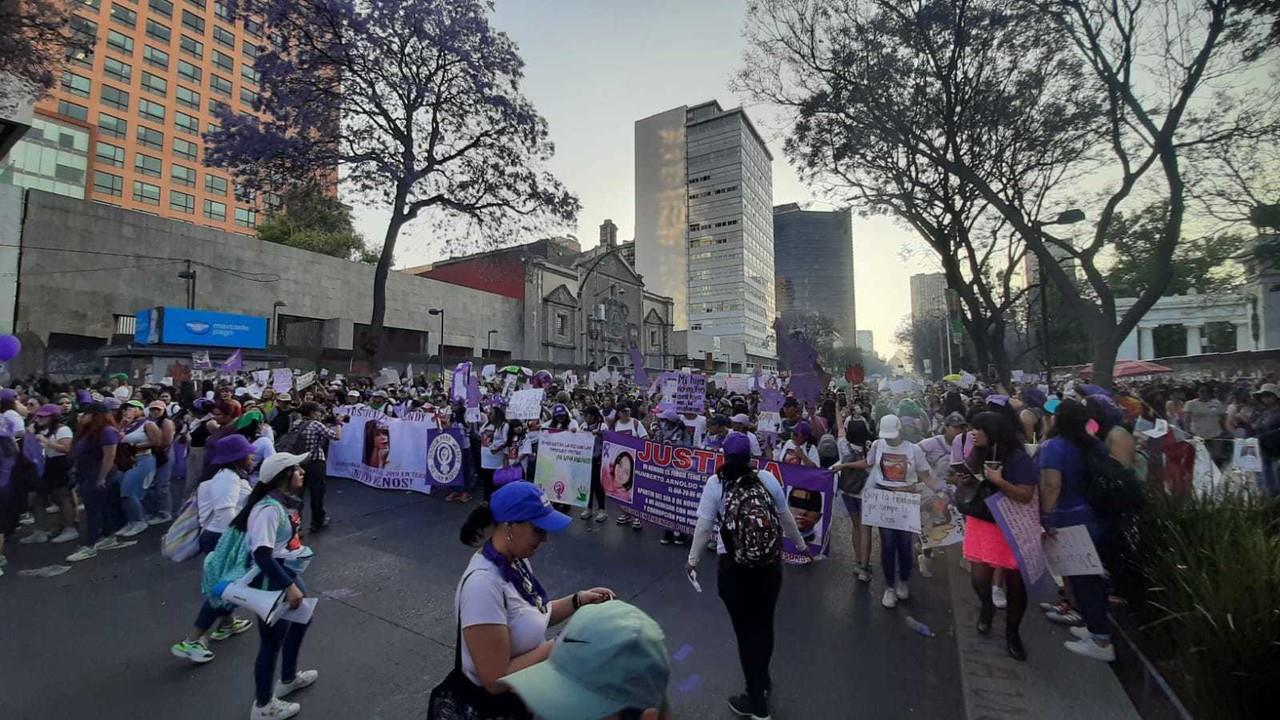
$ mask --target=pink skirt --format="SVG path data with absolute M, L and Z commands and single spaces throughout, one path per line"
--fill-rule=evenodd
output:
M 996 567 L 1017 570 L 1017 561 L 999 527 L 994 523 L 968 516 L 965 523 L 963 547 L 963 555 L 966 560 L 987 564 Z

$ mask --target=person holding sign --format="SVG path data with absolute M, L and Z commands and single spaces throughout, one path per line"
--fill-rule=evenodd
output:
M 1005 628 L 1007 653 L 1016 660 L 1025 661 L 1026 653 L 1018 630 L 1027 605 L 1027 592 L 1014 554 L 1000 529 L 993 520 L 981 516 L 980 509 L 986 507 L 984 502 L 980 507 L 975 504 L 967 506 L 962 555 L 971 563 L 972 585 L 981 603 L 977 629 L 983 635 L 989 634 L 995 609 L 992 596 L 994 574 L 998 568 L 1003 570 L 1007 608 Z M 980 413 L 972 421 L 973 451 L 965 465 L 971 474 L 959 473 L 961 484 L 987 483 L 988 490 L 979 489 L 976 496 L 983 499 L 998 492 L 1019 503 L 1030 503 L 1035 497 L 1037 479 L 1035 464 L 1027 454 L 1012 422 L 1003 414 L 988 411 Z

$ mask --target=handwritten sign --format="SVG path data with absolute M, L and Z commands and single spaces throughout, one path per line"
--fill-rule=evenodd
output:
M 544 398 L 545 390 L 540 388 L 515 391 L 511 396 L 507 416 L 512 419 L 523 420 L 539 419 L 541 415 L 541 404 Z
M 1034 586 L 1047 572 L 1047 564 L 1041 539 L 1043 530 L 1039 520 L 1039 505 L 1035 497 L 1030 503 L 1021 503 L 1011 500 L 1003 494 L 997 494 L 985 500 L 997 523 L 1014 553 L 1025 582 L 1029 586 Z
M 298 375 L 296 385 L 299 390 L 303 390 L 316 383 L 316 372 L 312 371 Z
M 1046 537 L 1043 543 L 1044 555 L 1050 570 L 1056 575 L 1063 577 L 1086 575 L 1104 575 L 1104 568 L 1086 527 L 1082 524 L 1057 529 L 1053 534 Z
M 915 533 L 921 533 L 920 496 L 912 492 L 897 492 L 867 485 L 862 491 L 862 507 L 861 518 L 864 525 L 888 528 Z
M 659 408 L 663 410 L 672 408 L 682 413 L 699 413 L 703 412 L 705 405 L 707 378 L 702 375 L 686 373 L 668 373 L 659 375 L 659 384 L 663 397 Z
M 288 368 L 276 368 L 271 371 L 271 386 L 276 393 L 287 393 L 292 388 L 293 382 L 293 372 Z

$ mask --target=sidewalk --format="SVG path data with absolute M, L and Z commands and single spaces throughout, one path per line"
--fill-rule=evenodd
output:
M 1138 715 L 1120 683 L 1108 665 L 1070 653 L 1061 644 L 1071 637 L 1066 629 L 1045 620 L 1036 603 L 1053 597 L 1030 597 L 1028 610 L 1021 626 L 1021 634 L 1028 657 L 1026 662 L 1015 661 L 1007 655 L 1003 644 L 1004 612 L 997 611 L 990 637 L 979 636 L 975 628 L 979 607 L 968 573 L 960 566 L 961 552 L 954 546 L 945 559 L 953 603 L 965 715 L 970 720 L 1034 718 L 1038 720 L 1137 720 Z

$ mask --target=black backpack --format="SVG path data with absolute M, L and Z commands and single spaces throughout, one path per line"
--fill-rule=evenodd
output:
M 1134 514 L 1140 511 L 1145 503 L 1144 489 L 1133 469 L 1126 467 L 1104 450 L 1100 448 L 1089 454 L 1088 460 L 1088 474 L 1082 488 L 1082 493 L 1087 503 L 1099 514 L 1105 517 L 1113 517 Z
M 731 489 L 726 488 L 720 520 L 720 534 L 727 554 L 735 564 L 744 567 L 766 567 L 780 562 L 782 554 L 782 538 L 780 521 L 773 498 L 755 474 L 739 479 Z
M 311 423 L 315 420 L 305 419 L 296 424 L 292 430 L 286 433 L 275 442 L 275 451 L 280 452 L 294 454 L 303 454 L 307 452 L 306 441 L 302 431 Z

